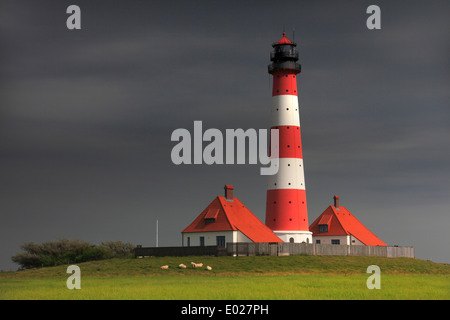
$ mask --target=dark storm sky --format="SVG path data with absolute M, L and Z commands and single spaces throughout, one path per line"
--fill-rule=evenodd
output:
M 264 222 L 266 177 L 259 175 L 260 165 L 174 165 L 171 161 L 171 132 L 179 127 L 192 131 L 194 120 L 203 120 L 203 128 L 264 129 L 270 127 L 271 79 L 267 72 L 271 44 L 279 39 L 284 27 L 290 39 L 294 28 L 302 66 L 299 82 L 299 96 L 306 186 L 310 224 L 331 203 L 333 195 L 387 244 L 415 246 L 417 258 L 449 263 L 450 190 L 449 23 L 449 1 L 67 1 L 12 1 L 0 0 L 0 213 L 0 270 L 15 269 L 10 257 L 20 251 L 20 245 L 28 241 L 41 242 L 66 238 L 92 241 L 120 240 L 148 246 L 155 246 L 155 224 L 159 220 L 159 246 L 181 245 L 181 231 L 218 195 L 222 195 L 224 183 L 235 185 L 235 195 Z M 368 31 L 366 8 L 373 3 L 381 7 L 381 30 Z M 66 9 L 72 3 L 81 7 L 81 30 L 68 30 Z

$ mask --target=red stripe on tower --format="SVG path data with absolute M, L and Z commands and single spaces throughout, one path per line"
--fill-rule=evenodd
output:
M 279 158 L 297 158 L 302 159 L 301 137 L 300 128 L 299 126 L 294 126 L 273 126 L 270 128 L 279 130 Z
M 296 76 L 295 74 L 281 73 L 274 75 L 273 82 L 273 90 L 272 94 L 273 96 L 286 94 L 293 95 L 297 95 L 297 91 Z
M 303 163 L 303 157 L 301 139 L 300 120 L 298 103 L 297 76 L 301 71 L 301 67 L 298 63 L 298 53 L 295 43 L 291 42 L 283 32 L 283 37 L 276 43 L 272 45 L 274 49 L 270 56 L 272 62 L 268 68 L 268 72 L 273 75 L 272 108 L 271 128 L 279 129 L 279 169 L 277 175 L 269 176 L 267 188 L 266 209 L 266 224 L 279 237 L 286 242 L 312 242 L 312 234 L 309 230 Z

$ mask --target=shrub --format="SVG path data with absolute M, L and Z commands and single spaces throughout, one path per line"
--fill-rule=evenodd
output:
M 83 262 L 111 258 L 112 256 L 109 251 L 104 248 L 96 247 L 91 247 L 84 251 L 81 255 L 77 256 L 75 263 L 76 262 Z
M 23 244 L 20 248 L 25 252 L 17 254 L 11 257 L 12 261 L 20 265 L 21 270 L 30 268 L 52 266 L 104 259 L 115 257 L 127 257 L 132 255 L 134 249 L 134 245 L 130 243 L 124 243 L 120 241 L 116 241 L 102 242 L 99 247 L 86 241 L 62 239 L 57 241 L 52 241 L 39 244 L 31 242 Z
M 12 257 L 12 261 L 20 265 L 21 269 L 25 269 L 32 268 L 38 266 L 40 266 L 41 262 L 40 261 L 41 257 L 36 254 L 30 253 L 26 252 L 28 253 L 20 253 Z
M 121 241 L 110 241 L 106 242 L 102 242 L 100 245 L 101 248 L 103 248 L 108 251 L 115 257 L 129 257 L 133 255 L 135 246 L 133 244 L 129 243 L 125 243 Z

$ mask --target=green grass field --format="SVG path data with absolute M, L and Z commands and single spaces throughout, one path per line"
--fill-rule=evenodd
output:
M 113 259 L 78 264 L 81 270 L 81 289 L 68 290 L 65 283 L 70 274 L 66 273 L 67 266 L 62 266 L 0 273 L 0 299 L 42 300 L 71 299 L 103 299 L 134 300 L 141 299 L 164 300 L 262 300 L 337 299 L 435 299 L 448 300 L 450 296 L 450 266 L 416 259 L 401 258 L 322 256 L 296 256 L 278 257 L 261 256 L 257 257 L 158 257 L 139 259 Z M 381 289 L 367 289 L 366 282 L 369 276 L 366 272 L 368 265 L 378 265 L 381 271 Z M 193 269 L 189 267 L 191 261 L 205 264 L 202 269 Z M 187 265 L 188 269 L 177 269 L 180 263 Z M 169 265 L 169 269 L 165 270 L 160 269 L 160 265 Z M 209 264 L 213 269 L 209 271 L 204 269 Z

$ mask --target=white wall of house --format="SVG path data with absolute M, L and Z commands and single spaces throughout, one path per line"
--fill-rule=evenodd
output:
M 234 241 L 232 242 L 248 242 L 250 243 L 254 242 L 250 239 L 240 231 L 235 231 L 236 235 L 236 237 Z
M 363 243 L 355 237 L 351 235 L 349 236 L 350 238 L 350 245 L 366 245 Z
M 196 232 L 182 233 L 182 246 L 201 246 L 201 236 L 204 240 L 204 246 L 213 246 L 217 245 L 217 236 L 225 236 L 225 244 L 229 242 L 253 242 L 249 238 L 245 236 L 242 232 L 238 231 L 211 231 L 209 232 Z
M 348 245 L 350 244 L 350 240 L 348 235 L 339 235 L 334 236 L 313 236 L 313 243 L 317 244 L 319 240 L 320 242 L 320 244 L 333 244 L 333 240 L 338 240 L 340 245 Z
M 317 243 L 317 240 L 319 240 L 321 245 L 322 244 L 333 244 L 333 240 L 339 240 L 339 244 L 344 245 L 366 245 L 352 235 L 337 235 L 335 236 L 313 236 L 313 243 Z

